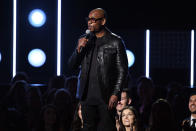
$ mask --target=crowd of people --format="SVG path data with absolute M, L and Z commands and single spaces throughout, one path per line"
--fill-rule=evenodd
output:
M 24 131 L 83 131 L 83 116 L 82 111 L 86 109 L 82 107 L 83 104 L 76 98 L 77 80 L 79 78 L 72 76 L 73 77 L 58 76 L 52 77 L 49 81 L 47 88 L 41 90 L 38 86 L 31 87 L 28 78 L 22 73 L 18 73 L 11 81 L 9 90 L 1 96 L 0 107 L 0 130 L 3 131 L 19 130 Z M 169 83 L 165 88 L 156 87 L 151 79 L 143 76 L 138 79 L 136 87 L 130 84 L 128 88 L 124 88 L 121 92 L 121 95 L 116 106 L 116 112 L 114 117 L 116 122 L 116 131 L 187 131 L 196 130 L 193 126 L 195 124 L 194 120 L 196 112 L 196 94 L 194 90 L 183 86 L 176 82 Z

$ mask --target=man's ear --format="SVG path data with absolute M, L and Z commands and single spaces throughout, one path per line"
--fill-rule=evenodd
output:
M 102 23 L 103 27 L 106 23 L 106 19 L 104 18 L 103 18 Z
M 128 100 L 128 105 L 130 105 L 132 101 L 132 99 L 130 97 Z

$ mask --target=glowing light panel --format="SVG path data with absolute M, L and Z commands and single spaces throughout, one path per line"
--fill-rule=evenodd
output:
M 135 61 L 135 57 L 133 53 L 129 50 L 126 50 L 126 52 L 128 60 L 128 66 L 129 68 L 133 65 Z
M 28 55 L 28 60 L 31 66 L 32 65 L 34 67 L 40 67 L 44 64 L 46 60 L 46 56 L 44 52 L 40 49 L 33 49 L 33 51 L 32 49 Z
M 57 25 L 57 76 L 61 75 L 61 0 L 58 0 L 58 9 L 57 14 L 58 12 Z
M 13 56 L 12 60 L 13 58 L 12 72 L 12 76 L 13 78 L 16 74 L 16 35 L 17 37 L 16 31 L 17 27 L 16 29 L 17 20 L 16 22 L 17 18 L 17 0 L 13 0 L 13 37 L 12 35 L 13 39 Z
M 190 87 L 193 88 L 194 86 L 194 30 L 191 30 L 191 73 L 190 71 L 191 76 L 190 83 Z
M 46 20 L 46 16 L 44 12 L 45 11 L 43 11 L 40 9 L 36 9 L 32 10 L 29 14 L 28 19 L 30 24 L 35 27 L 40 27 L 45 24 Z
M 149 70 L 150 64 L 150 31 L 148 28 L 146 31 L 146 77 L 149 78 L 149 76 L 150 68 Z
M 2 56 L 1 55 L 1 51 L 0 53 L 0 61 L 1 63 Z

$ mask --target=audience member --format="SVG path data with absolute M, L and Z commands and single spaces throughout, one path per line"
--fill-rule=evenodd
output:
M 189 98 L 189 105 L 188 103 L 189 110 L 191 114 L 190 116 L 183 121 L 182 126 L 182 130 L 185 131 L 195 131 L 196 129 L 196 92 L 195 92 L 191 93 L 191 94 Z
M 120 117 L 120 116 L 122 109 L 126 106 L 130 105 L 132 101 L 131 96 L 130 98 L 130 93 L 128 88 L 124 88 L 121 93 L 121 97 L 117 104 L 116 109 L 117 113 L 115 119 L 116 117 L 116 127 L 118 131 L 120 125 L 119 123 Z
M 176 131 L 178 130 L 177 127 L 173 112 L 173 111 L 170 105 L 167 100 L 163 99 L 158 99 L 157 101 L 153 103 L 151 111 L 149 126 L 150 127 L 146 130 L 149 131 Z
M 34 131 L 32 130 L 37 129 L 38 124 L 40 117 L 39 119 L 40 113 L 40 111 L 43 104 L 42 99 L 41 92 L 39 88 L 37 87 L 30 87 L 27 93 L 27 104 L 28 108 L 27 117 L 27 122 L 29 130 Z
M 65 131 L 70 130 L 70 128 L 73 116 L 73 113 L 71 97 L 70 93 L 67 89 L 63 88 L 64 89 L 58 89 L 55 94 L 54 99 L 54 105 L 56 106 L 57 110 L 57 115 L 59 115 L 60 119 L 60 121 L 59 122 L 61 131 Z
M 144 128 L 148 127 L 150 113 L 152 104 L 154 100 L 153 101 L 154 89 L 154 84 L 152 80 L 151 79 L 144 76 L 140 77 L 137 83 L 137 92 L 139 99 L 137 106 L 137 110 L 139 111 L 141 122 L 142 125 L 140 125 Z
M 119 131 L 139 131 L 138 122 L 138 114 L 136 110 L 136 109 L 131 106 L 127 106 L 123 108 L 120 116 L 120 126 Z
M 17 72 L 15 76 L 11 79 L 11 85 L 15 83 L 16 81 L 23 80 L 27 82 L 28 83 L 30 83 L 28 75 L 24 72 Z
M 9 130 L 19 130 L 26 131 L 27 129 L 26 116 L 27 110 L 27 106 L 26 95 L 28 88 L 28 84 L 27 82 L 23 80 L 19 80 L 19 81 L 14 82 L 9 90 L 7 95 L 4 100 L 2 104 L 6 108 L 6 112 L 5 112 L 7 115 L 6 119 L 7 123 L 6 128 Z
M 42 109 L 40 113 L 40 120 L 38 128 L 36 131 L 60 131 L 59 124 L 59 119 L 57 115 L 57 110 L 55 106 L 50 104 L 49 105 L 45 105 Z
M 68 77 L 66 80 L 66 88 L 70 91 L 72 99 L 73 108 L 75 111 L 76 105 L 77 107 L 78 100 L 76 98 L 77 84 L 78 80 L 77 76 L 70 76 L 72 77 Z

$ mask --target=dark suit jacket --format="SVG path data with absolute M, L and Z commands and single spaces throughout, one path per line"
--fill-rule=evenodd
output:
M 196 131 L 196 128 L 193 129 L 190 125 L 191 117 L 187 117 L 189 118 L 184 119 L 182 125 L 182 130 L 185 131 Z

